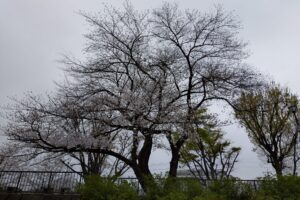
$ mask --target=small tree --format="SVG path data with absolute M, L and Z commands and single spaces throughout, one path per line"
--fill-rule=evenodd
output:
M 239 147 L 231 147 L 231 142 L 224 139 L 224 135 L 221 131 L 217 126 L 216 122 L 212 121 L 211 115 L 210 117 L 205 119 L 210 121 L 205 123 L 205 126 L 196 128 L 196 132 L 194 136 L 189 138 L 184 145 L 181 151 L 181 158 L 182 163 L 188 167 L 190 171 L 194 176 L 203 180 L 213 180 L 227 178 L 229 177 L 233 169 L 239 155 L 241 148 Z
M 297 105 L 298 103 L 297 97 L 291 93 L 287 88 L 282 88 L 279 86 L 271 85 L 263 89 L 243 94 L 238 101 L 237 106 L 238 109 L 235 113 L 237 118 L 246 129 L 249 137 L 252 142 L 256 147 L 268 160 L 272 165 L 275 170 L 277 175 L 282 175 L 284 169 L 287 169 L 286 162 L 291 156 L 293 148 L 296 143 L 295 124 L 292 114 L 288 108 L 292 105 Z

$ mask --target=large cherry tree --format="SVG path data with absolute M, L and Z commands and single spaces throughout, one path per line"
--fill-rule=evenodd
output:
M 239 24 L 231 13 L 226 13 L 218 6 L 213 12 L 205 13 L 198 10 L 180 10 L 177 5 L 165 3 L 159 8 L 143 12 L 136 10 L 130 5 L 126 4 L 123 9 L 119 9 L 108 7 L 99 14 L 83 14 L 93 30 L 86 36 L 88 44 L 85 50 L 87 57 L 83 62 L 66 56 L 65 61 L 68 81 L 60 87 L 57 93 L 43 101 L 36 97 L 30 96 L 19 102 L 18 107 L 12 114 L 6 132 L 10 138 L 51 152 L 92 152 L 112 156 L 131 167 L 143 188 L 147 189 L 145 179 L 153 177 L 149 167 L 149 159 L 155 142 L 162 143 L 163 141 L 154 139 L 164 136 L 169 143 L 171 154 L 169 176 L 176 176 L 180 154 L 180 150 L 187 138 L 194 134 L 195 113 L 213 100 L 222 100 L 230 103 L 241 91 L 251 89 L 259 85 L 257 73 L 242 62 L 248 56 L 245 50 L 246 44 L 238 38 Z M 131 144 L 122 150 L 120 141 L 125 139 Z

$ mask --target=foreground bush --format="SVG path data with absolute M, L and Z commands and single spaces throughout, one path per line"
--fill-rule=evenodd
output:
M 126 181 L 115 184 L 112 180 L 95 176 L 86 177 L 86 183 L 78 188 L 83 200 L 164 200 L 300 200 L 300 177 L 288 176 L 284 176 L 277 179 L 267 177 L 261 180 L 258 190 L 256 190 L 251 185 L 234 179 L 228 180 L 208 182 L 207 186 L 203 186 L 198 180 L 185 178 L 158 178 L 147 183 L 148 187 L 147 193 L 139 196 L 136 189 Z
M 82 200 L 135 200 L 139 199 L 135 188 L 125 181 L 120 182 L 119 184 L 115 184 L 112 179 L 103 178 L 95 175 L 96 176 L 90 176 L 86 177 L 85 182 L 86 183 L 80 186 L 79 186 L 78 190 L 82 196 Z
M 249 184 L 233 179 L 227 179 L 229 180 L 215 181 L 214 181 L 210 184 L 208 186 L 206 190 L 206 195 L 207 199 L 229 200 L 251 200 L 255 199 L 255 193 L 253 187 L 252 188 Z
M 276 179 L 268 177 L 267 177 L 263 179 L 261 185 L 260 185 L 257 197 L 258 200 L 300 200 L 300 177 L 294 176 L 283 176 Z
M 178 179 L 170 178 L 165 179 L 157 179 L 155 183 L 150 184 L 149 190 L 146 194 L 143 199 L 146 200 L 251 200 L 255 199 L 255 192 L 253 188 L 248 184 L 242 183 L 238 181 L 234 180 L 229 180 L 215 181 L 209 182 L 208 186 L 204 187 L 199 180 L 195 179 L 185 178 L 176 178 Z
M 203 187 L 198 180 L 194 179 L 184 178 L 157 178 L 154 183 L 148 183 L 149 187 L 147 192 L 142 199 L 147 200 L 174 200 L 172 199 L 181 200 L 186 200 L 193 199 L 198 196 L 203 195 L 204 191 Z

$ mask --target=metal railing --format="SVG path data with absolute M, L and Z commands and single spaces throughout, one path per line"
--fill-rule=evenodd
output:
M 80 184 L 84 183 L 83 174 L 82 172 L 67 172 L 45 171 L 0 171 L 0 191 L 11 192 L 19 192 L 52 193 L 76 193 L 76 189 L 80 186 Z M 138 181 L 136 178 L 119 178 L 114 182 L 117 184 L 123 181 L 127 181 L 136 188 L 139 193 L 143 191 L 142 190 Z M 261 184 L 263 180 L 235 180 L 236 183 L 244 183 L 250 186 L 255 190 L 257 190 Z M 207 186 L 214 182 L 210 180 L 202 180 L 201 182 L 203 186 Z M 192 179 L 190 178 L 182 178 L 185 179 Z
M 79 173 L 73 172 L 65 172 L 43 171 L 0 171 L 0 190 L 4 191 L 13 192 L 31 192 L 54 193 L 74 193 L 78 185 L 83 182 L 82 173 L 78 172 Z

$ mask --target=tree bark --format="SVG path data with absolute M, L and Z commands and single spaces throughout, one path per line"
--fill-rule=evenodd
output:
M 275 170 L 277 177 L 279 177 L 283 175 L 282 170 L 283 172 L 283 163 L 282 162 L 284 161 L 276 160 L 272 163 L 272 164 Z
M 150 135 L 145 136 L 145 137 L 143 145 L 138 155 L 138 158 L 136 163 L 132 166 L 131 166 L 144 192 L 147 192 L 147 183 L 153 181 L 153 177 L 149 168 L 149 161 L 152 149 L 153 143 L 153 139 L 151 135 Z
M 181 137 L 175 144 L 173 143 L 171 138 L 169 136 L 168 138 L 171 149 L 172 157 L 170 163 L 169 173 L 169 177 L 176 177 L 177 175 L 177 171 L 179 163 L 180 155 L 180 150 L 186 139 L 185 137 Z
M 138 158 L 138 165 L 142 173 L 147 175 L 151 175 L 151 173 L 149 167 L 149 161 L 152 150 L 153 140 L 151 135 L 147 135 L 149 136 L 145 136 L 145 139 L 142 147 L 139 153 Z
M 175 147 L 176 148 L 171 148 L 172 157 L 170 163 L 169 173 L 169 177 L 175 177 L 177 176 L 178 162 L 179 164 L 180 154 L 180 149 L 179 149 Z

